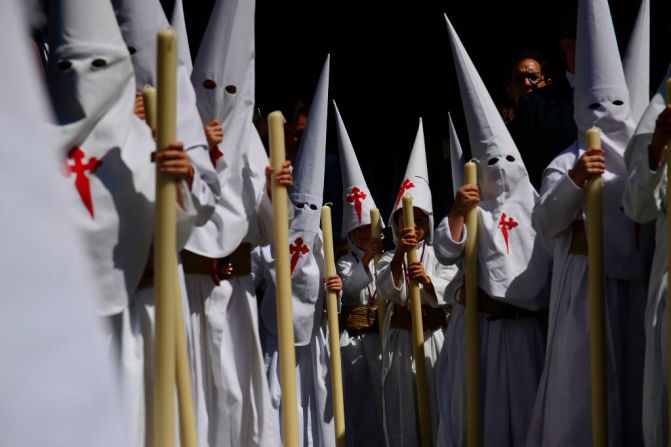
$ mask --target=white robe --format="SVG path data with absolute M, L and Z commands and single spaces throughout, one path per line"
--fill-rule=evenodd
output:
M 148 446 L 153 444 L 152 438 L 153 372 L 154 338 L 156 322 L 155 315 L 155 291 L 153 285 L 137 289 L 126 308 L 122 312 L 109 316 L 111 330 L 108 336 L 113 352 L 118 358 L 120 366 L 119 376 L 124 407 L 124 414 L 131 438 L 129 446 L 134 447 Z M 183 247 L 192 229 L 198 211 L 193 202 L 191 193 L 187 192 L 186 185 L 182 184 L 178 190 L 182 197 L 183 208 L 177 206 L 177 249 Z M 188 312 L 186 291 L 182 266 L 178 264 L 177 269 L 180 292 L 180 298 L 184 315 Z M 188 321 L 185 316 L 185 332 L 189 334 Z
M 540 201 L 533 214 L 534 226 L 540 235 L 552 241 L 554 248 L 554 259 L 549 313 L 547 351 L 527 440 L 527 446 L 539 446 L 592 445 L 591 409 L 590 350 L 588 323 L 588 298 L 587 256 L 569 254 L 572 235 L 572 223 L 582 212 L 584 189 L 578 188 L 568 176 L 580 153 L 577 145 L 573 145 L 557 157 L 545 170 Z M 642 270 L 632 255 L 618 257 L 618 253 L 630 253 L 624 250 L 631 245 L 634 234 L 633 224 L 619 228 L 608 227 L 609 219 L 604 219 L 605 238 L 609 232 L 619 235 L 620 242 L 604 241 L 606 324 L 606 345 L 608 393 L 608 438 L 610 446 L 631 445 L 623 439 L 628 430 L 627 426 L 639 421 L 625 421 L 623 414 L 629 405 L 639 407 L 640 401 L 627 403 L 623 392 L 637 384 L 627 380 L 626 371 L 632 362 L 623 348 L 625 343 L 636 343 L 636 337 L 624 317 L 645 298 L 645 282 L 634 273 Z M 611 152 L 606 154 L 608 171 L 604 174 L 604 215 L 617 212 L 621 204 L 614 193 L 609 201 L 609 192 L 617 191 L 620 178 L 608 170 L 608 164 L 622 162 L 614 158 L 615 154 Z M 631 277 L 620 279 L 624 273 Z
M 517 446 L 524 445 L 543 362 L 544 349 L 542 332 L 537 318 L 502 319 L 488 320 L 488 315 L 480 314 L 480 354 L 481 446 Z M 463 282 L 463 273 L 461 269 L 446 291 L 445 301 L 452 303 L 452 315 L 445 337 L 437 374 L 437 385 L 440 402 L 442 430 L 445 437 L 444 442 L 448 447 L 466 446 L 466 388 L 465 365 L 466 360 L 465 333 L 465 307 L 456 302 L 457 294 L 461 293 Z M 467 231 L 464 227 L 461 241 L 454 241 L 450 232 L 448 218 L 444 218 L 435 232 L 435 250 L 437 258 L 443 263 L 452 264 L 462 258 Z M 516 296 L 506 297 L 514 301 Z
M 255 446 L 278 445 L 280 436 L 275 410 L 272 408 L 259 336 L 257 300 L 252 275 L 236 277 L 223 281 L 217 287 L 208 275 L 187 274 L 185 280 L 189 298 L 192 376 L 194 383 L 200 446 Z M 245 186 L 242 199 L 249 207 L 249 230 L 245 240 L 253 246 L 269 243 L 272 236 L 272 211 L 270 202 L 265 190 L 265 168 L 268 161 L 262 146 L 255 146 L 244 156 L 245 170 Z
M 399 286 L 394 285 L 390 264 L 395 252 L 391 251 L 384 254 L 378 265 L 378 278 L 376 283 L 380 293 L 389 304 L 387 310 L 383 331 L 385 335 L 382 371 L 384 422 L 385 435 L 388 446 L 419 446 L 419 434 L 416 426 L 415 391 L 414 377 L 415 371 L 412 331 L 389 327 L 394 311 L 393 304 L 409 305 L 409 294 L 405 278 L 401 278 Z M 447 304 L 443 299 L 445 289 L 456 273 L 456 267 L 441 265 L 435 256 L 433 247 L 421 242 L 418 248 L 418 254 L 426 272 L 430 276 L 436 296 L 427 293 L 423 287 L 420 291 L 422 304 L 443 308 L 447 314 Z M 425 331 L 424 345 L 431 428 L 435 444 L 439 423 L 439 411 L 435 383 L 437 363 L 444 339 L 444 331 L 439 329 L 429 333 Z
M 316 322 L 307 314 L 308 303 L 312 303 L 315 313 L 324 308 L 325 289 L 322 285 L 317 296 L 293 297 L 294 320 L 296 347 L 296 382 L 298 410 L 299 445 L 319 447 L 335 446 L 335 437 L 330 370 L 330 352 L 328 344 L 327 316 L 325 311 L 321 312 L 321 316 Z M 278 338 L 276 332 L 276 314 L 265 310 L 262 314 L 261 334 L 264 357 L 271 396 L 272 404 L 276 411 L 276 420 L 280 423 L 281 385 L 278 346 Z M 264 246 L 255 250 L 253 258 L 253 273 L 256 289 L 264 289 L 262 308 L 269 309 L 275 308 L 266 300 L 276 300 L 273 246 Z M 319 277 L 303 279 L 322 282 L 324 274 L 321 233 L 320 231 L 311 248 L 320 272 Z M 297 306 L 301 311 L 297 315 Z
M 634 220 L 641 223 L 655 220 L 656 230 L 656 243 L 649 283 L 645 316 L 645 326 L 646 342 L 644 368 L 642 418 L 644 443 L 649 446 L 667 445 L 668 416 L 667 359 L 666 343 L 668 330 L 667 306 L 668 286 L 668 228 L 666 210 L 667 169 L 665 163 L 656 171 L 651 171 L 648 165 L 647 146 L 643 145 L 642 156 L 636 158 L 633 165 L 629 165 L 630 173 L 629 181 L 624 195 L 623 204 L 626 212 Z
M 382 417 L 381 372 L 381 344 L 379 333 L 366 333 L 352 336 L 341 326 L 340 344 L 342 357 L 346 432 L 346 442 L 348 446 L 370 445 L 377 446 L 384 444 L 384 437 Z M 352 247 L 353 252 L 359 255 L 347 254 L 339 258 L 336 266 L 337 272 L 343 283 L 343 305 L 351 307 L 360 306 L 368 306 L 371 295 L 376 296 L 376 290 L 373 276 L 374 266 L 372 260 L 366 268 L 361 262 L 362 251 Z

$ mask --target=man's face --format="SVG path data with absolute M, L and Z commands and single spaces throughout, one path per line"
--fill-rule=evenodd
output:
M 507 89 L 509 97 L 516 103 L 522 95 L 545 85 L 544 77 L 539 62 L 534 59 L 528 58 L 520 60 L 513 68 L 511 75 L 511 82 Z

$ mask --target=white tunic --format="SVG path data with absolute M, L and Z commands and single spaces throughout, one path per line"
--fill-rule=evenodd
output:
M 665 163 L 656 171 L 651 171 L 648 166 L 647 145 L 643 145 L 640 156 L 630 166 L 630 176 L 624 196 L 623 203 L 626 212 L 634 220 L 641 223 L 655 221 L 656 229 L 655 248 L 649 282 L 645 315 L 645 331 L 646 339 L 643 386 L 643 434 L 646 446 L 667 445 L 668 419 L 665 415 L 667 408 L 667 352 L 665 348 L 668 330 L 667 306 L 668 286 L 668 228 L 666 210 L 667 169 Z
M 344 397 L 346 425 L 346 441 L 349 446 L 369 445 L 376 446 L 384 444 L 382 415 L 381 378 L 381 344 L 379 333 L 373 332 L 350 336 L 342 326 L 340 340 L 343 369 Z M 368 306 L 372 299 L 377 300 L 376 289 L 373 274 L 374 268 L 372 260 L 365 268 L 361 261 L 363 252 L 350 243 L 352 252 L 339 258 L 336 268 L 343 283 L 343 307 Z
M 185 279 L 189 298 L 190 316 L 192 376 L 194 381 L 197 416 L 201 446 L 256 446 L 277 445 L 280 441 L 275 409 L 272 408 L 259 336 L 257 300 L 252 275 L 241 276 L 222 281 L 217 287 L 208 275 L 187 274 Z M 265 170 L 268 160 L 260 140 L 242 157 L 246 172 L 242 200 L 249 205 L 249 229 L 245 241 L 255 246 L 269 243 L 272 236 L 272 207 L 265 190 Z
M 590 350 L 588 326 L 587 256 L 570 254 L 573 221 L 582 214 L 584 191 L 573 183 L 568 174 L 582 151 L 576 143 L 560 155 L 545 169 L 540 201 L 533 215 L 534 225 L 540 235 L 552 240 L 554 248 L 554 259 L 549 314 L 547 352 L 527 441 L 528 446 L 592 445 L 591 415 Z M 604 176 L 604 248 L 608 400 L 609 442 L 610 446 L 631 445 L 624 437 L 630 424 L 637 424 L 624 419 L 623 412 L 629 406 L 639 407 L 639 402 L 628 402 L 622 391 L 637 385 L 634 380 L 628 380 L 626 367 L 631 361 L 623 348 L 625 342 L 636 343 L 635 335 L 624 320 L 630 309 L 640 304 L 645 296 L 645 282 L 642 278 L 642 267 L 635 251 L 635 229 L 632 221 L 627 221 L 620 208 L 623 180 L 612 166 L 622 162 L 613 151 L 606 153 L 607 170 Z
M 312 254 L 306 257 L 313 259 L 308 262 L 309 276 L 296 271 L 302 267 L 300 261 L 292 276 L 294 324 L 296 351 L 296 379 L 298 410 L 299 440 L 301 446 L 335 446 L 335 434 L 333 422 L 333 407 L 331 394 L 330 357 L 328 342 L 327 315 L 324 310 L 325 292 L 322 282 L 324 276 L 321 232 L 308 244 Z M 263 289 L 261 325 L 261 333 L 264 356 L 272 402 L 279 426 L 281 395 L 278 344 L 275 304 L 275 276 L 273 246 L 265 246 L 255 250 L 253 260 L 253 273 L 256 289 Z M 307 290 L 318 291 L 314 293 L 297 296 L 299 292 Z M 295 275 L 301 275 L 300 288 L 297 289 Z M 312 312 L 307 311 L 312 306 Z M 312 271 L 315 266 L 318 270 Z
M 524 445 L 536 394 L 536 389 L 542 368 L 544 349 L 542 334 L 538 319 L 533 317 L 489 320 L 485 313 L 479 316 L 480 326 L 480 348 L 481 446 L 515 446 Z M 464 270 L 460 270 L 446 291 L 445 301 L 452 303 L 452 317 L 446 333 L 438 369 L 437 385 L 441 408 L 441 419 L 445 445 L 453 447 L 466 445 L 466 390 L 465 307 L 456 301 L 458 294 L 462 293 Z M 435 251 L 438 259 L 447 264 L 461 262 L 467 231 L 465 226 L 460 242 L 452 239 L 447 216 L 437 228 L 435 234 Z M 514 302 L 531 302 L 512 295 L 505 298 Z
M 408 330 L 391 328 L 390 324 L 395 304 L 407 306 L 410 298 L 406 280 L 402 277 L 398 286 L 394 284 L 390 264 L 395 252 L 391 251 L 384 254 L 378 265 L 378 273 L 377 286 L 380 293 L 389 303 L 383 329 L 385 335 L 382 374 L 385 436 L 388 446 L 419 446 L 419 435 L 415 421 L 416 410 L 415 405 L 415 389 L 414 380 L 415 362 L 412 345 L 412 332 Z M 420 289 L 422 305 L 428 305 L 444 309 L 447 315 L 447 304 L 443 299 L 445 289 L 456 273 L 456 267 L 441 265 L 435 256 L 433 247 L 421 242 L 418 247 L 418 254 L 426 272 L 430 276 L 436 295 L 432 295 L 423 288 Z M 444 331 L 439 329 L 429 333 L 425 331 L 425 340 L 424 345 L 431 426 L 435 444 L 439 423 L 438 401 L 435 384 L 437 363 L 444 339 Z

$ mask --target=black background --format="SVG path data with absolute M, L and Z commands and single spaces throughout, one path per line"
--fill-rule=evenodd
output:
M 451 112 L 464 149 L 468 151 L 468 142 L 443 14 L 448 15 L 495 100 L 502 95 L 512 58 L 524 50 L 540 50 L 559 68 L 558 30 L 562 19 L 575 2 L 568 0 L 537 1 L 519 0 L 495 1 L 455 1 L 419 0 L 407 2 L 384 2 L 377 0 L 258 0 L 256 23 L 257 68 L 256 91 L 257 105 L 263 113 L 286 108 L 295 97 L 309 102 L 327 53 L 331 53 L 330 95 L 338 104 L 369 186 L 385 217 L 390 210 L 414 139 L 419 117 L 423 118 L 436 218 L 446 213 L 452 198 L 449 161 L 443 157 L 443 142 L 447 137 L 447 113 Z M 651 64 L 651 88 L 655 90 L 671 60 L 671 1 L 651 0 L 652 33 Z M 214 0 L 183 0 L 192 54 L 194 58 Z M 639 6 L 639 0 L 611 0 L 610 5 L 621 51 L 624 52 Z M 327 151 L 337 154 L 334 122 L 331 116 Z M 174 0 L 162 0 L 169 13 Z

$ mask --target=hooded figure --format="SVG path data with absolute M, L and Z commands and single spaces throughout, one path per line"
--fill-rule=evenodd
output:
M 207 143 L 202 124 L 199 119 L 196 107 L 196 100 L 194 90 L 189 79 L 189 67 L 184 63 L 188 62 L 184 49 L 189 47 L 178 41 L 177 102 L 177 139 L 183 142 L 186 151 L 195 170 L 194 180 L 191 188 L 194 204 L 198 212 L 198 226 L 202 225 L 211 215 L 214 209 L 214 203 L 221 191 L 207 152 Z M 112 0 L 118 23 L 124 39 L 130 53 L 135 75 L 135 85 L 136 93 L 140 94 L 146 86 L 156 86 L 157 76 L 157 33 L 170 26 L 159 0 Z M 175 2 L 175 8 L 182 6 Z
M 59 143 L 68 153 L 66 171 L 73 197 L 78 203 L 74 221 L 83 235 L 104 299 L 97 313 L 110 317 L 112 330 L 110 337 L 121 366 L 120 378 L 124 409 L 131 435 L 130 446 L 145 445 L 145 421 L 152 418 L 150 401 L 151 373 L 145 385 L 145 348 L 149 353 L 153 344 L 154 314 L 151 270 L 147 268 L 153 234 L 153 225 L 156 166 L 149 160 L 155 145 L 149 128 L 132 113 L 135 89 L 129 52 L 123 41 L 110 4 L 104 0 L 61 0 L 50 2 L 51 57 L 47 75 L 58 122 Z M 178 182 L 179 203 L 183 206 L 177 206 L 177 248 L 182 248 L 193 227 L 196 212 L 185 181 Z
M 206 123 L 217 117 L 226 129 L 222 141 L 215 149 L 224 155 L 214 159 L 222 192 L 211 218 L 204 226 L 194 229 L 183 256 L 191 317 L 190 325 L 193 337 L 192 374 L 194 378 L 196 400 L 206 404 L 196 406 L 201 445 L 222 447 L 279 445 L 280 439 L 276 412 L 272 406 L 259 337 L 258 309 L 253 282 L 250 274 L 250 252 L 253 246 L 269 244 L 272 238 L 272 209 L 266 190 L 265 169 L 269 161 L 252 121 L 254 98 L 254 25 L 255 5 L 254 1 L 218 0 L 214 7 L 196 61 L 193 79 L 202 120 Z M 216 264 L 228 267 L 232 272 L 215 280 L 207 267 Z
M 108 447 L 127 445 L 127 432 L 122 424 L 121 409 L 114 363 L 107 353 L 100 319 L 95 316 L 95 298 L 99 295 L 82 243 L 73 219 L 77 207 L 88 213 L 75 191 L 76 203 L 71 201 L 73 185 L 65 182 L 58 167 L 66 155 L 47 130 L 48 103 L 37 68 L 33 50 L 28 44 L 27 18 L 24 1 L 7 0 L 0 3 L 0 57 L 9 62 L 3 71 L 3 82 L 0 87 L 0 129 L 3 136 L 0 154 L 0 182 L 5 192 L 2 202 L 7 211 L 3 216 L 3 229 L 0 238 L 2 268 L 0 282 L 3 286 L 3 298 L 0 302 L 0 356 L 3 362 L 0 385 L 3 404 L 0 410 L 0 431 L 5 445 L 93 445 Z M 90 56 L 76 61 L 88 70 Z M 100 50 L 99 56 L 109 59 L 109 53 Z
M 446 17 L 453 57 L 468 129 L 471 151 L 477 165 L 477 180 L 479 189 L 477 246 L 478 250 L 478 278 L 480 306 L 480 336 L 481 390 L 497 389 L 497 393 L 483 393 L 482 416 L 482 445 L 513 446 L 524 444 L 543 358 L 543 338 L 536 312 L 547 304 L 547 293 L 544 288 L 549 274 L 549 259 L 532 226 L 531 214 L 538 197 L 531 183 L 521 156 L 474 65 L 451 24 Z M 461 269 L 446 291 L 445 300 L 453 304 L 453 314 L 441 355 L 439 393 L 446 443 L 450 446 L 461 446 L 466 444 L 465 324 L 463 273 Z M 458 215 L 463 195 L 457 194 L 452 209 L 436 230 L 435 254 L 441 262 L 448 264 L 462 263 L 467 230 L 463 224 L 455 224 L 455 219 L 463 219 L 466 215 Z M 463 163 L 454 157 L 452 170 L 463 170 Z M 458 192 L 462 185 L 454 185 Z
M 665 77 L 644 113 L 625 152 L 625 159 L 630 175 L 624 194 L 623 203 L 625 211 L 634 221 L 641 223 L 655 221 L 656 229 L 656 242 L 649 283 L 645 316 L 646 347 L 645 352 L 643 390 L 643 434 L 645 445 L 666 445 L 668 441 L 668 420 L 665 416 L 668 403 L 668 391 L 664 392 L 667 378 L 667 359 L 666 334 L 668 330 L 667 324 L 668 270 L 668 218 L 666 214 L 667 166 L 664 162 L 655 170 L 650 169 L 649 150 L 655 131 L 657 118 L 666 107 L 668 102 L 666 84 L 671 75 L 671 64 Z
M 118 314 L 127 308 L 130 298 L 137 288 L 146 263 L 153 234 L 155 167 L 149 160 L 155 144 L 147 127 L 129 112 L 133 107 L 134 87 L 132 65 L 111 8 L 103 1 L 62 0 L 51 2 L 50 25 L 50 40 L 51 56 L 47 71 L 47 79 L 55 110 L 57 128 L 55 138 L 62 151 L 63 166 L 73 199 L 78 203 L 74 221 L 84 236 L 96 277 L 103 295 L 103 301 L 98 306 L 97 313 L 104 315 Z
M 409 283 L 414 268 L 424 274 L 421 280 L 416 278 L 420 284 L 423 325 L 425 337 L 424 346 L 432 433 L 437 434 L 439 418 L 434 372 L 444 338 L 443 332 L 447 324 L 447 306 L 443 299 L 445 289 L 456 273 L 456 267 L 442 265 L 437 260 L 431 243 L 433 238 L 433 208 L 427 168 L 423 126 L 420 118 L 416 136 L 403 179 L 389 221 L 397 247 L 395 251 L 385 252 L 378 265 L 377 288 L 382 297 L 389 302 L 384 323 L 384 329 L 382 377 L 384 414 L 384 429 L 388 446 L 418 445 L 419 431 L 416 425 L 415 389 L 414 380 L 415 362 L 412 344 L 412 331 L 410 311 L 408 306 L 410 300 Z M 401 234 L 404 228 L 402 216 L 402 197 L 407 194 L 412 196 L 415 215 L 415 225 L 419 266 L 408 264 L 405 251 L 401 247 Z
M 629 93 L 631 108 L 631 112 L 634 123 L 638 123 L 647 107 L 649 102 L 650 82 L 650 0 L 641 0 L 637 17 L 628 44 L 623 60 L 623 66 L 626 83 Z
M 528 439 L 528 446 L 587 445 L 592 443 L 590 362 L 588 316 L 588 274 L 585 228 L 589 224 L 584 213 L 586 175 L 585 160 L 585 132 L 593 126 L 601 128 L 601 146 L 605 160 L 603 176 L 603 222 L 606 324 L 606 365 L 608 388 L 608 439 L 611 446 L 640 444 L 640 425 L 635 422 L 640 420 L 640 382 L 642 355 L 624 349 L 642 342 L 642 319 L 631 322 L 631 316 L 642 314 L 646 290 L 642 256 L 639 250 L 639 233 L 633 222 L 625 215 L 621 206 L 624 188 L 628 176 L 623 156 L 626 145 L 633 133 L 629 97 L 607 2 L 603 0 L 580 0 L 578 14 L 574 114 L 579 136 L 578 141 L 553 160 L 544 173 L 540 202 L 533 214 L 534 226 L 541 235 L 552 242 L 554 252 L 546 359 L 538 393 Z
M 325 291 L 324 282 L 325 272 L 320 221 L 324 180 L 329 78 L 329 57 L 327 57 L 312 102 L 304 135 L 299 146 L 294 173 L 294 184 L 289 193 L 289 197 L 293 205 L 293 218 L 290 224 L 288 253 L 281 248 L 282 255 L 291 257 L 293 325 L 296 351 L 297 393 L 300 444 L 306 446 L 335 446 L 332 405 L 327 324 L 327 316 L 324 310 Z M 256 289 L 264 289 L 261 310 L 263 346 L 273 406 L 277 409 L 279 418 L 281 392 L 279 370 L 275 283 L 275 246 L 269 245 L 255 252 L 253 272 Z
M 380 341 L 377 318 L 377 296 L 374 278 L 374 255 L 369 246 L 371 231 L 370 209 L 377 208 L 365 180 L 339 110 L 334 101 L 343 189 L 343 213 L 342 234 L 346 236 L 350 251 L 337 260 L 337 272 L 343 282 L 343 307 L 341 313 L 341 333 L 340 342 L 343 363 L 344 391 L 347 445 L 384 445 L 380 383 L 381 365 Z

